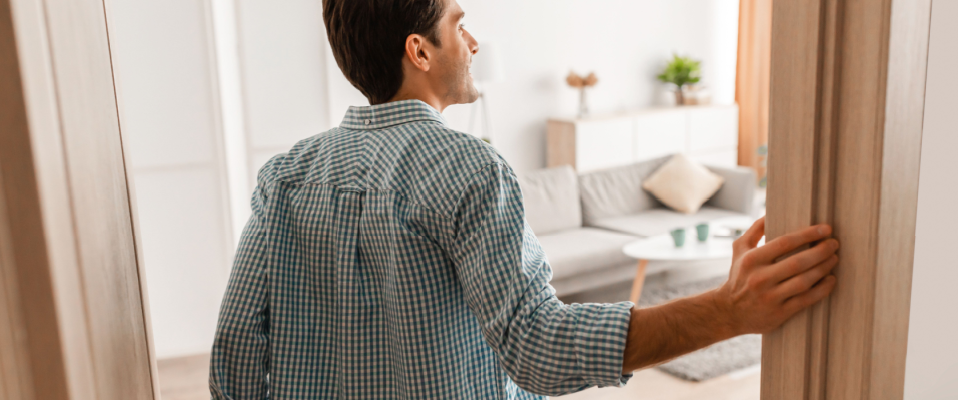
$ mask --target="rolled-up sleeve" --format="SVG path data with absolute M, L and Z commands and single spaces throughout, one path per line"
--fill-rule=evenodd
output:
M 558 299 L 549 283 L 552 273 L 547 258 L 536 237 L 525 221 L 520 186 L 512 170 L 504 164 L 493 162 L 475 173 L 460 195 L 453 217 L 454 231 L 450 252 L 470 307 L 479 320 L 485 339 L 497 354 L 505 371 L 520 388 L 533 393 L 553 396 L 574 392 L 595 386 L 622 386 L 630 376 L 622 374 L 623 353 L 633 304 L 628 302 L 609 304 L 565 304 Z

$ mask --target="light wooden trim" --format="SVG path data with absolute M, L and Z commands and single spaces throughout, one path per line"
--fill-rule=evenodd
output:
M 124 157 L 124 166 L 126 174 L 126 179 L 130 218 L 133 236 L 137 267 L 138 282 L 146 344 L 146 353 L 150 375 L 149 377 L 153 399 L 160 400 L 160 390 L 159 377 L 151 317 L 145 266 L 143 253 L 142 238 L 138 216 L 139 212 L 137 206 L 136 193 L 132 171 L 132 163 L 129 157 Z M 130 154 L 128 142 L 122 141 L 123 154 Z
M 834 272 L 839 281 L 832 297 L 789 320 L 780 330 L 764 335 L 761 396 L 765 399 L 867 399 L 902 397 L 911 278 L 930 4 L 929 0 L 868 0 L 853 2 L 822 0 L 806 2 L 774 2 L 773 15 L 769 180 L 766 233 L 769 239 L 813 223 L 831 223 L 841 244 L 841 262 Z
M 3 278 L 16 279 L 17 295 L 30 297 L 9 302 L 14 306 L 19 305 L 26 338 L 24 349 L 27 359 L 19 359 L 17 368 L 34 376 L 43 376 L 44 383 L 29 382 L 35 399 L 95 399 L 82 297 L 75 283 L 78 279 L 65 173 L 60 145 L 58 112 L 42 3 L 37 2 L 0 0 L 0 88 L 0 159 L 0 173 L 3 179 L 6 229 L 17 234 L 10 237 L 12 253 L 5 256 L 5 269 L 14 271 Z M 34 146 L 47 149 L 44 153 L 33 155 Z
M 46 4 L 48 38 L 54 59 L 53 70 L 59 104 L 64 155 L 70 181 L 69 185 L 82 286 L 86 303 L 89 337 L 99 398 L 146 398 L 153 392 L 138 269 L 115 94 L 103 2 L 98 0 L 84 0 L 65 4 L 53 1 Z
M 127 155 L 132 154 L 129 150 L 129 141 L 125 140 L 123 132 L 120 131 L 120 138 L 122 153 L 130 220 L 133 237 L 134 252 L 136 257 L 137 271 L 143 323 L 146 342 L 146 352 L 150 376 L 149 377 L 153 399 L 157 400 L 161 399 L 159 376 L 151 316 L 149 312 L 150 308 L 143 251 L 142 238 L 139 221 L 139 214 L 136 197 L 134 170 L 132 159 Z M 119 105 L 120 99 L 118 94 L 117 100 L 118 122 L 119 120 Z M 116 79 L 116 74 L 111 75 Z
M 547 168 L 568 165 L 576 170 L 576 127 L 574 123 L 565 121 L 548 120 L 547 125 Z
M 103 6 L 101 0 L 60 1 L 0 0 L 0 137 L 0 170 L 6 229 L 17 234 L 12 235 L 12 255 L 5 255 L 3 268 L 15 274 L 3 274 L 3 285 L 11 284 L 7 277 L 15 275 L 19 306 L 27 339 L 24 348 L 27 360 L 17 362 L 35 378 L 31 387 L 35 399 L 152 399 L 158 397 L 151 372 L 152 361 L 139 267 L 115 98 Z
M 0 398 L 12 400 L 32 400 L 36 398 L 32 390 L 33 384 L 32 368 L 28 352 L 27 327 L 20 299 L 19 281 L 15 266 L 12 229 L 6 202 L 5 183 L 2 175 L 4 154 L 3 149 L 9 143 L 2 138 L 11 134 L 7 132 L 26 129 L 22 102 L 22 90 L 18 90 L 19 78 L 19 68 L 16 57 L 16 45 L 9 2 L 0 2 L 0 128 L 3 132 L 0 136 L 0 163 Z
M 26 350 L 27 340 L 27 329 L 23 318 L 16 270 L 14 268 L 12 234 L 7 216 L 2 176 L 0 176 L 0 398 L 10 400 L 28 400 L 35 399 L 32 388 L 34 383 L 31 371 L 30 359 Z
M 786 40 L 803 51 L 784 51 L 774 48 L 772 55 L 770 137 L 770 157 L 768 166 L 767 217 L 766 234 L 769 240 L 792 229 L 822 221 L 815 216 L 814 189 L 814 177 L 817 171 L 816 145 L 817 121 L 817 88 L 815 84 L 819 71 L 818 59 L 808 53 L 818 51 L 819 29 L 819 2 L 778 2 L 773 11 L 773 22 L 777 27 L 772 38 L 774 44 Z M 790 320 L 776 333 L 764 335 L 762 361 L 762 399 L 774 399 L 781 395 L 783 399 L 814 399 L 806 393 L 811 375 L 818 376 L 819 370 L 807 375 L 814 368 L 808 355 L 821 354 L 806 343 L 814 313 L 819 321 L 823 308 L 818 305 L 808 312 L 804 312 Z M 782 29 L 789 31 L 793 37 L 780 33 Z M 817 335 L 811 340 L 815 343 L 821 336 Z
M 879 229 L 875 293 L 882 294 L 876 297 L 873 313 L 874 328 L 871 339 L 871 350 L 882 348 L 887 351 L 864 354 L 868 359 L 865 391 L 870 398 L 903 397 L 916 224 L 916 213 L 919 184 L 919 174 L 929 39 L 931 0 L 893 0 L 891 7 L 887 68 L 884 131 L 879 218 Z

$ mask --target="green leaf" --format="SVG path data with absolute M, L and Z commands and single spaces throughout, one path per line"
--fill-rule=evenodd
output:
M 700 81 L 700 61 L 694 60 L 688 57 L 684 57 L 674 54 L 673 58 L 667 64 L 663 71 L 657 77 L 660 81 L 674 84 L 679 88 L 687 84 L 696 83 Z

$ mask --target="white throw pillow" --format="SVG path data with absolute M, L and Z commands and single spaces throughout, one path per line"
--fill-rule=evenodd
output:
M 653 194 L 660 202 L 677 211 L 686 214 L 695 214 L 707 200 L 721 188 L 724 178 L 712 172 L 705 167 L 690 160 L 681 153 L 672 158 L 654 172 L 643 182 L 642 187 Z

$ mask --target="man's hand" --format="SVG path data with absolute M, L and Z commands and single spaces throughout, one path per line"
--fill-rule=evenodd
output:
M 658 364 L 725 339 L 748 333 L 765 333 L 779 326 L 792 315 L 826 297 L 834 289 L 836 278 L 829 274 L 838 262 L 836 252 L 839 246 L 835 239 L 829 239 L 832 229 L 824 224 L 811 227 L 777 238 L 758 248 L 758 242 L 764 234 L 764 219 L 760 218 L 741 238 L 734 243 L 734 257 L 728 281 L 716 290 L 649 308 L 633 308 L 623 358 L 623 373 Z M 795 252 L 802 247 L 818 241 L 815 246 Z
M 756 245 L 764 234 L 765 219 L 761 218 L 740 238 L 735 241 L 733 263 L 728 281 L 714 292 L 718 306 L 729 319 L 733 331 L 736 335 L 750 333 L 766 333 L 778 327 L 794 314 L 826 297 L 834 288 L 837 279 L 830 272 L 838 263 L 837 251 L 840 245 L 836 239 L 828 239 L 832 231 L 831 226 L 819 225 L 810 227 L 779 237 L 760 247 Z M 816 245 L 788 256 L 797 249 L 818 241 Z

